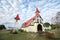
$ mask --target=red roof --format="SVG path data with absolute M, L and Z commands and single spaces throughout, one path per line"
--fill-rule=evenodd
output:
M 22 26 L 28 26 L 36 17 L 35 16 L 31 18 L 22 24 L 24 25 Z
M 26 27 L 29 26 L 30 23 L 35 19 L 36 19 L 37 15 L 38 16 L 39 11 L 36 7 L 36 15 L 31 18 L 25 22 L 24 22 L 22 26 Z

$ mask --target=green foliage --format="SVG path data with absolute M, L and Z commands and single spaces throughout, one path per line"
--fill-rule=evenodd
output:
M 5 26 L 6 25 L 0 25 L 0 30 L 5 29 L 6 29 Z
M 24 32 L 24 30 L 20 29 L 19 30 L 19 31 Z
M 55 38 L 60 38 L 60 29 L 58 28 L 56 29 L 55 30 Z
M 60 25 L 56 24 L 51 24 L 52 29 L 59 28 L 60 28 Z
M 49 40 L 43 36 L 41 36 L 41 35 L 37 33 L 32 33 L 22 32 L 18 31 L 20 32 L 17 34 L 10 34 L 9 31 L 3 31 L 5 32 L 1 32 L 0 35 L 0 40 Z
M 54 31 L 54 37 L 53 34 L 49 33 L 43 33 L 43 35 L 38 33 L 33 33 L 27 32 L 29 33 L 25 32 L 20 32 L 19 30 L 18 34 L 12 34 L 8 33 L 11 31 L 2 30 L 4 31 L 0 32 L 0 40 L 59 40 L 60 38 L 60 29 L 58 30 L 59 29 L 55 30 L 51 30 L 53 33 Z M 44 35 L 46 36 L 43 36 Z M 53 38 L 52 39 L 52 37 L 53 37 Z
M 45 27 L 49 27 L 50 25 L 51 24 L 47 22 L 43 24 Z

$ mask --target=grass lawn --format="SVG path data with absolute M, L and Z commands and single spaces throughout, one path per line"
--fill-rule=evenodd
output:
M 18 34 L 12 34 L 8 31 L 5 30 L 1 31 L 0 32 L 0 40 L 60 40 L 58 39 L 49 39 L 45 37 L 40 35 L 41 34 L 35 33 L 33 33 L 21 32 L 19 30 Z

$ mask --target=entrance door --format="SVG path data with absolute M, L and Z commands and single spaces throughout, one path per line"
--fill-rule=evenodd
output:
M 37 29 L 38 33 L 40 31 L 42 31 L 42 25 L 40 24 L 37 25 Z

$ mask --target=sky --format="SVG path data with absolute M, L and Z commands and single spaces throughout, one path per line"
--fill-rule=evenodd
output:
M 7 28 L 8 26 L 11 27 L 15 27 L 13 26 L 19 27 L 17 28 L 21 27 L 22 23 L 28 19 L 35 15 L 35 9 L 38 8 L 40 12 L 39 14 L 40 14 L 43 19 L 43 22 L 47 22 L 51 23 L 51 18 L 55 16 L 57 12 L 60 12 L 60 0 L 0 0 L 0 24 L 5 24 Z M 15 25 L 15 21 L 14 16 L 15 18 L 16 14 L 19 14 L 20 19 L 16 25 Z

